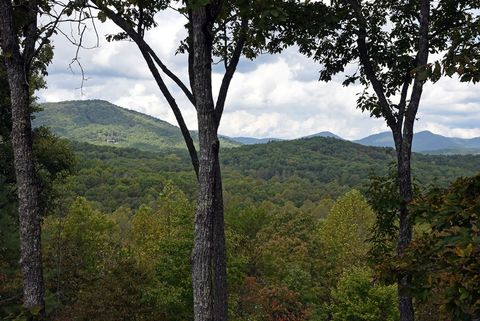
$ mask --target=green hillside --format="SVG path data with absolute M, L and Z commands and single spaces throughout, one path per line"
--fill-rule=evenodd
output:
M 34 126 L 47 126 L 56 134 L 67 139 L 98 145 L 109 145 L 119 147 L 129 147 L 147 151 L 157 151 L 167 148 L 186 148 L 179 128 L 159 119 L 134 111 L 122 108 L 102 100 L 85 100 L 81 101 L 70 101 L 55 103 L 47 103 L 41 104 L 42 111 L 35 115 Z M 222 138 L 222 147 L 229 147 L 238 146 L 239 144 L 228 139 Z
M 172 181 L 193 198 L 196 185 L 187 152 L 179 129 L 171 124 L 143 114 L 121 108 L 105 101 L 93 100 L 42 104 L 43 111 L 36 115 L 35 126 L 43 125 L 52 129 L 55 133 L 72 141 L 80 161 L 78 175 L 72 180 L 72 195 L 83 195 L 103 209 L 113 210 L 121 205 L 136 207 L 157 195 L 165 181 Z M 288 141 L 275 141 L 264 144 L 245 145 L 234 148 L 222 148 L 221 153 L 225 189 L 227 198 L 240 200 L 244 203 L 268 200 L 280 204 L 290 201 L 300 206 L 306 201 L 316 202 L 326 197 L 335 198 L 354 187 L 362 189 L 371 174 L 386 174 L 389 166 L 396 159 L 392 148 L 365 146 L 347 141 L 328 137 L 314 137 Z M 472 176 L 480 171 L 480 156 L 470 155 L 455 155 L 449 156 L 413 154 L 413 175 L 423 184 L 433 184 L 445 186 L 459 176 Z M 223 146 L 238 146 L 230 140 L 223 138 Z
M 373 173 L 377 174 L 385 174 L 390 164 L 395 161 L 395 151 L 390 148 L 365 146 L 347 141 L 326 137 L 315 137 L 289 141 L 271 142 L 267 144 L 244 146 L 223 152 L 223 163 L 235 168 L 245 175 L 266 179 L 274 177 L 287 177 L 295 175 L 311 181 L 319 181 L 323 182 L 336 181 L 342 185 L 357 186 L 365 183 L 368 176 Z M 453 155 L 449 156 L 437 155 L 427 155 L 414 153 L 412 157 L 413 163 L 413 175 L 424 183 L 435 182 L 441 185 L 446 185 L 458 176 L 471 176 L 480 171 L 480 156 L 470 155 Z
M 191 254 L 194 236 L 194 214 L 197 185 L 187 151 L 176 128 L 164 122 L 99 101 L 47 105 L 35 124 L 50 125 L 56 133 L 70 138 L 76 161 L 74 175 L 52 181 L 48 194 L 55 197 L 49 213 L 43 218 L 42 233 L 45 277 L 49 302 L 61 302 L 53 307 L 60 319 L 109 320 L 131 319 L 156 320 L 159 315 L 165 320 L 192 320 Z M 385 308 L 384 289 L 390 289 L 388 308 L 395 309 L 395 286 L 385 287 L 377 293 L 365 290 L 373 284 L 370 274 L 359 275 L 362 270 L 346 270 L 358 262 L 369 262 L 367 252 L 375 235 L 371 230 L 375 215 L 362 195 L 371 174 L 384 175 L 396 157 L 392 148 L 364 146 L 335 138 L 314 137 L 221 149 L 222 181 L 224 190 L 225 224 L 229 270 L 228 276 L 231 298 L 248 304 L 233 305 L 234 320 L 326 320 L 330 311 L 331 294 L 360 280 L 363 285 L 355 291 L 381 301 L 378 307 Z M 480 155 L 441 156 L 413 154 L 413 176 L 424 187 L 430 185 L 444 186 L 459 176 L 472 176 L 480 171 Z M 0 297 L 12 297 L 21 292 L 18 268 L 18 243 L 3 242 L 8 245 L 0 248 L 0 278 L 8 280 L 0 291 Z M 250 298 L 262 303 L 266 295 L 275 302 L 317 313 L 314 318 L 264 317 L 277 309 L 263 308 Z M 60 140 L 58 148 L 46 148 L 37 141 L 37 146 L 49 151 L 38 169 L 47 178 L 49 164 L 63 163 L 62 154 L 71 155 L 67 142 Z M 0 216 L 0 239 L 19 240 L 15 225 L 17 216 L 12 209 L 11 214 Z M 0 305 L 0 319 L 13 314 Z M 383 241 L 378 245 L 388 249 L 391 243 Z M 14 308 L 21 305 L 21 296 L 17 296 Z M 373 320 L 385 321 L 383 310 L 381 317 Z M 428 229 L 424 222 L 419 228 Z M 474 190 L 467 196 L 476 195 Z
M 267 200 L 280 205 L 292 202 L 298 206 L 311 202 L 317 202 L 326 198 L 336 198 L 353 188 L 363 189 L 368 182 L 371 174 L 385 174 L 394 159 L 393 149 L 369 147 L 331 138 L 318 137 L 293 141 L 274 142 L 260 145 L 251 145 L 222 150 L 221 155 L 226 201 L 226 205 L 237 204 L 243 206 L 253 203 L 257 204 Z M 77 175 L 71 178 L 70 191 L 73 196 L 80 195 L 95 203 L 101 209 L 111 211 L 123 205 L 135 208 L 153 199 L 160 193 L 165 182 L 171 181 L 194 200 L 196 190 L 195 177 L 186 151 L 182 149 L 164 151 L 159 153 L 143 152 L 134 149 L 116 148 L 73 143 L 79 161 Z M 432 184 L 444 186 L 459 176 L 470 176 L 480 172 L 480 156 L 466 155 L 440 156 L 415 154 L 413 160 L 413 175 L 423 185 Z

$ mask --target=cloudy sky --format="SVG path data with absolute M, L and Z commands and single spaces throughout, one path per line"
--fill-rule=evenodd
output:
M 309 59 L 297 53 L 294 47 L 278 55 L 263 55 L 254 61 L 242 60 L 231 84 L 220 130 L 221 134 L 232 136 L 295 138 L 323 131 L 330 131 L 348 139 L 356 139 L 388 129 L 381 119 L 373 119 L 355 108 L 356 94 L 362 90 L 359 86 L 342 87 L 343 74 L 329 83 L 318 82 L 319 66 Z M 76 64 L 70 65 L 77 49 L 61 34 L 54 37 L 55 53 L 54 61 L 49 68 L 48 89 L 39 92 L 40 100 L 50 102 L 79 99 L 104 99 L 122 107 L 139 111 L 175 124 L 175 119 L 134 44 L 127 41 L 109 43 L 104 40 L 104 35 L 118 31 L 112 23 L 97 24 L 100 41 L 97 47 L 93 31 L 85 40 L 85 46 L 96 48 L 80 50 L 79 58 L 87 79 L 80 90 L 82 79 L 80 71 Z M 416 131 L 427 130 L 443 135 L 467 138 L 480 136 L 480 85 L 462 84 L 455 79 L 446 78 L 433 85 L 429 84 L 425 87 L 416 125 Z M 147 34 L 147 40 L 169 67 L 187 83 L 186 55 L 174 55 L 179 41 L 185 37 L 183 18 L 173 14 L 162 15 L 160 26 Z M 190 129 L 196 129 L 196 118 L 194 110 L 180 91 L 170 84 L 171 89 L 183 112 Z M 221 83 L 222 71 L 214 74 L 214 93 Z M 75 35 L 76 31 L 65 25 L 63 29 L 67 35 Z

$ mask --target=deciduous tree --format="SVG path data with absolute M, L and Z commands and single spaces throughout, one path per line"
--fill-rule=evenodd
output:
M 44 292 L 40 238 L 40 218 L 41 214 L 40 201 L 41 192 L 35 167 L 31 121 L 32 102 L 31 97 L 33 91 L 37 88 L 38 74 L 45 73 L 46 66 L 51 58 L 51 47 L 49 47 L 49 38 L 53 33 L 60 19 L 60 15 L 44 25 L 39 25 L 38 16 L 42 13 L 50 13 L 52 3 L 45 1 L 19 1 L 1 0 L 0 5 L 0 45 L 3 65 L 8 81 L 9 108 L 4 106 L 6 102 L 2 101 L 2 127 L 9 125 L 4 116 L 11 117 L 11 129 L 10 136 L 13 153 L 13 160 L 18 200 L 18 208 L 21 245 L 21 265 L 23 285 L 23 303 L 30 319 L 42 319 L 44 315 Z M 2 129 L 2 136 L 6 135 Z M 2 100 L 5 98 L 2 92 Z
M 348 85 L 358 81 L 365 87 L 357 101 L 357 107 L 375 117 L 384 119 L 392 133 L 397 154 L 397 165 L 398 187 L 401 199 L 398 211 L 400 222 L 397 244 L 397 255 L 401 257 L 412 238 L 412 229 L 408 207 L 413 198 L 411 167 L 411 154 L 414 126 L 425 83 L 428 79 L 438 80 L 441 75 L 441 63 L 429 64 L 429 54 L 447 50 L 454 40 L 451 35 L 452 30 L 468 30 L 457 28 L 466 23 L 474 8 L 478 8 L 478 2 L 466 1 L 442 1 L 434 2 L 429 0 L 407 1 L 382 1 L 340 0 L 331 2 L 328 24 L 319 24 L 320 19 L 309 19 L 296 23 L 297 29 L 303 30 L 296 41 L 300 46 L 300 51 L 312 57 L 321 64 L 320 80 L 331 81 L 333 76 L 346 70 L 353 70 L 342 84 Z M 408 293 L 409 275 L 398 275 L 399 304 L 402 321 L 409 321 L 414 319 L 412 299 Z M 324 4 L 306 3 L 305 8 L 309 15 L 314 15 L 317 10 L 320 18 Z
M 184 137 L 198 181 L 198 195 L 195 225 L 195 239 L 192 258 L 194 305 L 195 321 L 214 320 L 227 320 L 226 252 L 225 245 L 222 183 L 219 159 L 219 149 L 218 130 L 225 105 L 228 89 L 242 54 L 253 59 L 266 45 L 278 22 L 284 14 L 278 2 L 273 0 L 265 1 L 190 1 L 182 3 L 176 3 L 168 1 L 141 1 L 93 0 L 88 3 L 99 11 L 99 19 L 103 21 L 108 18 L 122 29 L 122 33 L 112 36 L 112 40 L 129 38 L 137 45 L 157 84 L 172 110 Z M 185 85 L 163 62 L 144 37 L 147 30 L 157 26 L 155 15 L 159 12 L 172 7 L 186 18 L 187 37 L 180 45 L 179 52 L 187 54 L 189 86 Z M 161 71 L 171 79 L 180 89 L 196 109 L 197 115 L 199 146 L 198 154 L 180 109 L 162 77 Z M 218 57 L 224 64 L 225 71 L 215 102 L 212 85 L 212 64 L 214 57 Z

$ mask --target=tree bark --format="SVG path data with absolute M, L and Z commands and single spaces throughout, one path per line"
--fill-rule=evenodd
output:
M 5 64 L 10 88 L 12 112 L 12 128 L 11 137 L 14 154 L 14 164 L 16 177 L 19 206 L 18 207 L 21 249 L 21 258 L 20 262 L 23 282 L 23 306 L 30 313 L 29 320 L 42 320 L 45 316 L 44 290 L 42 264 L 41 245 L 41 232 L 39 200 L 39 191 L 34 162 L 30 113 L 30 96 L 28 80 L 29 68 L 31 58 L 30 54 L 34 48 L 28 44 L 35 44 L 35 39 L 31 39 L 33 32 L 29 34 L 28 30 L 36 28 L 36 7 L 29 2 L 27 18 L 25 46 L 23 56 L 20 52 L 19 44 L 14 25 L 13 11 L 10 3 L 5 0 L 0 0 L 0 29 L 1 43 L 5 58 Z
M 199 191 L 195 223 L 195 238 L 192 259 L 192 270 L 194 305 L 194 321 L 227 321 L 227 289 L 223 202 L 219 156 L 219 142 L 217 133 L 218 129 L 212 92 L 211 80 L 212 40 L 210 32 L 212 20 L 207 7 L 194 8 L 192 13 L 193 63 L 193 93 L 197 110 L 200 152 L 199 163 Z
M 215 212 L 213 232 L 214 256 L 214 319 L 217 321 L 226 321 L 228 318 L 227 273 L 227 262 L 225 238 L 224 215 L 223 197 L 221 171 L 219 158 L 217 152 L 216 164 L 215 187 L 216 187 L 215 204 Z
M 412 226 L 409 220 L 408 203 L 412 200 L 413 194 L 411 178 L 411 170 L 410 166 L 411 160 L 411 146 L 413 138 L 413 134 L 402 135 L 401 127 L 392 128 L 397 154 L 397 165 L 398 187 L 401 200 L 399 211 L 399 233 L 397 243 L 397 255 L 402 256 L 406 247 L 412 241 Z M 399 274 L 397 278 L 398 304 L 401 321 L 414 321 L 414 310 L 412 297 L 405 290 L 410 283 L 410 279 L 407 275 Z
M 397 245 L 397 254 L 399 257 L 403 256 L 405 250 L 412 240 L 412 226 L 407 205 L 413 200 L 413 191 L 411 175 L 411 157 L 413 137 L 414 124 L 423 90 L 424 81 L 419 71 L 427 66 L 429 53 L 429 35 L 430 0 L 420 0 L 419 21 L 419 32 L 418 49 L 416 65 L 417 71 L 414 81 L 409 104 L 405 112 L 402 139 L 399 149 L 397 145 L 399 192 L 403 202 L 400 205 L 399 230 L 399 235 Z M 400 321 L 414 321 L 414 310 L 412 298 L 406 289 L 411 281 L 409 275 L 399 275 L 397 284 L 398 286 L 398 303 L 400 314 Z

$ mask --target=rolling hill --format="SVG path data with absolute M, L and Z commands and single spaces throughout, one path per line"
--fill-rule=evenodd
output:
M 36 114 L 32 125 L 49 127 L 55 134 L 68 139 L 103 146 L 128 147 L 154 152 L 164 149 L 185 148 L 184 141 L 179 128 L 165 121 L 131 110 L 123 108 L 102 100 L 83 100 L 79 101 L 69 101 L 54 103 L 44 103 L 39 106 L 44 109 Z M 469 139 L 446 137 L 426 131 L 415 133 L 413 151 L 428 154 L 442 154 L 446 155 L 461 154 L 480 154 L 480 137 Z M 253 145 L 286 140 L 274 138 L 234 137 L 220 136 L 222 147 L 237 147 L 243 145 Z M 361 145 L 379 147 L 395 147 L 390 132 L 383 132 L 378 134 L 371 135 L 353 142 Z M 325 131 L 300 138 L 326 137 L 343 140 L 339 135 Z M 196 131 L 192 131 L 192 135 L 195 141 L 197 135 Z
M 469 139 L 465 139 L 453 137 L 447 137 L 427 131 L 422 131 L 414 134 L 413 151 L 425 154 L 447 155 L 464 154 L 480 154 L 480 137 Z M 394 144 L 391 132 L 381 132 L 383 133 L 374 134 L 352 142 L 365 146 L 382 147 L 387 147 L 394 148 Z M 236 137 L 231 139 L 240 143 L 249 145 L 252 144 L 264 144 L 273 141 L 278 141 L 281 139 L 271 138 L 264 138 Z M 301 139 L 317 137 L 326 137 L 335 138 L 340 140 L 344 140 L 342 137 L 327 131 L 301 137 Z
M 40 106 L 43 110 L 35 114 L 34 127 L 43 126 L 49 127 L 55 134 L 68 139 L 98 145 L 110 145 L 118 147 L 129 147 L 147 151 L 155 151 L 172 148 L 185 148 L 185 144 L 179 128 L 159 119 L 134 111 L 122 108 L 103 100 L 84 100 L 80 101 L 68 101 L 56 103 L 44 103 Z M 221 138 L 222 147 L 234 147 L 240 144 L 227 138 Z M 197 136 L 196 132 L 192 131 L 192 136 Z
M 271 137 L 265 138 L 243 137 L 230 137 L 230 139 L 243 145 L 264 144 L 275 141 L 285 141 L 285 139 L 273 138 Z M 338 139 L 343 140 L 341 137 L 333 133 L 327 131 L 323 131 L 323 132 L 316 133 L 308 136 L 301 137 L 301 139 L 317 137 L 329 137 Z
M 79 160 L 79 171 L 74 180 L 72 193 L 84 196 L 106 209 L 114 209 L 123 204 L 135 207 L 158 193 L 164 181 L 172 181 L 189 195 L 195 194 L 194 174 L 179 129 L 171 124 L 137 112 L 121 108 L 105 101 L 92 100 L 42 104 L 43 111 L 36 115 L 35 126 L 48 126 L 57 134 L 72 141 Z M 267 142 L 240 145 L 229 138 L 222 138 L 223 146 L 239 146 L 235 148 L 221 148 L 221 158 L 226 196 L 233 195 L 243 202 L 250 200 L 254 202 L 269 200 L 276 203 L 293 202 L 298 205 L 308 200 L 317 201 L 325 197 L 337 197 L 352 188 L 362 188 L 367 182 L 370 174 L 385 174 L 389 166 L 395 159 L 395 151 L 390 148 L 365 146 L 337 138 L 329 133 L 320 133 L 314 137 L 292 140 Z M 413 154 L 413 173 L 421 182 L 445 185 L 457 177 L 475 175 L 480 169 L 480 156 L 468 155 L 446 156 Z
M 338 139 L 343 140 L 343 138 L 331 132 L 327 131 L 324 131 L 310 135 L 302 137 L 303 138 L 323 137 L 327 137 L 334 138 Z
M 370 147 L 332 138 L 315 137 L 315 138 L 273 142 L 254 145 L 244 145 L 237 148 L 221 149 L 221 156 L 223 183 L 227 202 L 238 202 L 246 204 L 269 201 L 279 204 L 291 202 L 299 206 L 309 201 L 316 202 L 324 198 L 335 198 L 347 192 L 352 188 L 363 189 L 368 182 L 371 174 L 384 175 L 395 158 L 393 149 L 387 148 Z M 193 199 L 196 192 L 195 178 L 186 149 L 163 150 L 155 153 L 129 148 L 121 148 L 110 146 L 99 146 L 83 143 L 73 143 L 78 160 L 78 172 L 70 185 L 72 194 L 83 196 L 105 210 L 112 211 L 122 205 L 134 208 L 158 195 L 164 182 L 171 181 Z M 443 186 L 460 176 L 472 176 L 480 171 L 480 156 L 470 155 L 458 155 L 450 156 L 413 154 L 413 175 L 421 184 Z

